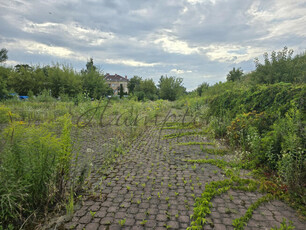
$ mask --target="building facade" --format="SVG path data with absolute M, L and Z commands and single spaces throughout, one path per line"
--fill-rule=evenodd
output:
M 128 93 L 128 89 L 127 85 L 129 80 L 128 80 L 127 76 L 123 77 L 119 75 L 115 74 L 116 75 L 111 75 L 108 73 L 105 75 L 105 79 L 109 86 L 109 87 L 113 89 L 114 95 L 119 95 L 120 89 L 120 85 L 122 85 L 124 94 L 125 93 Z

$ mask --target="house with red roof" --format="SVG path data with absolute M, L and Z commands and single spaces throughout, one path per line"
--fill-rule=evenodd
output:
M 113 89 L 114 93 L 114 95 L 118 95 L 120 91 L 120 86 L 122 85 L 124 94 L 125 93 L 128 93 L 128 89 L 127 85 L 129 81 L 127 77 L 128 76 L 123 77 L 117 74 L 113 75 L 111 75 L 108 73 L 106 73 L 105 78 L 106 82 L 108 83 L 109 87 Z

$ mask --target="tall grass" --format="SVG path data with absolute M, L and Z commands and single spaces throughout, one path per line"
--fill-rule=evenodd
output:
M 45 123 L 39 126 L 28 125 L 23 122 L 11 122 L 2 135 L 5 145 L 0 157 L 0 225 L 7 226 L 9 222 L 20 226 L 27 217 L 38 211 L 42 212 L 45 208 L 53 204 L 63 198 L 65 193 L 65 183 L 67 183 L 72 156 L 70 134 L 72 125 L 70 116 L 66 115 L 51 123 Z M 52 130 L 57 130 L 61 127 L 60 134 L 56 133 Z

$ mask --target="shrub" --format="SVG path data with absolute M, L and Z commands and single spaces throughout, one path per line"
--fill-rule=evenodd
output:
M 264 112 L 258 113 L 256 111 L 252 111 L 252 112 L 240 114 L 232 121 L 230 126 L 227 127 L 227 135 L 232 146 L 238 145 L 242 146 L 245 150 L 249 150 L 250 148 L 249 144 L 248 144 L 250 136 L 250 134 L 253 134 L 254 132 L 258 132 L 258 130 L 262 130 L 264 125 Z M 254 127 L 252 128 L 249 127 Z

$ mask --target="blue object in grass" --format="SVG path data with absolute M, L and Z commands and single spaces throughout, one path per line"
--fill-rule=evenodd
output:
M 19 99 L 24 100 L 28 99 L 30 97 L 26 96 L 19 96 Z

